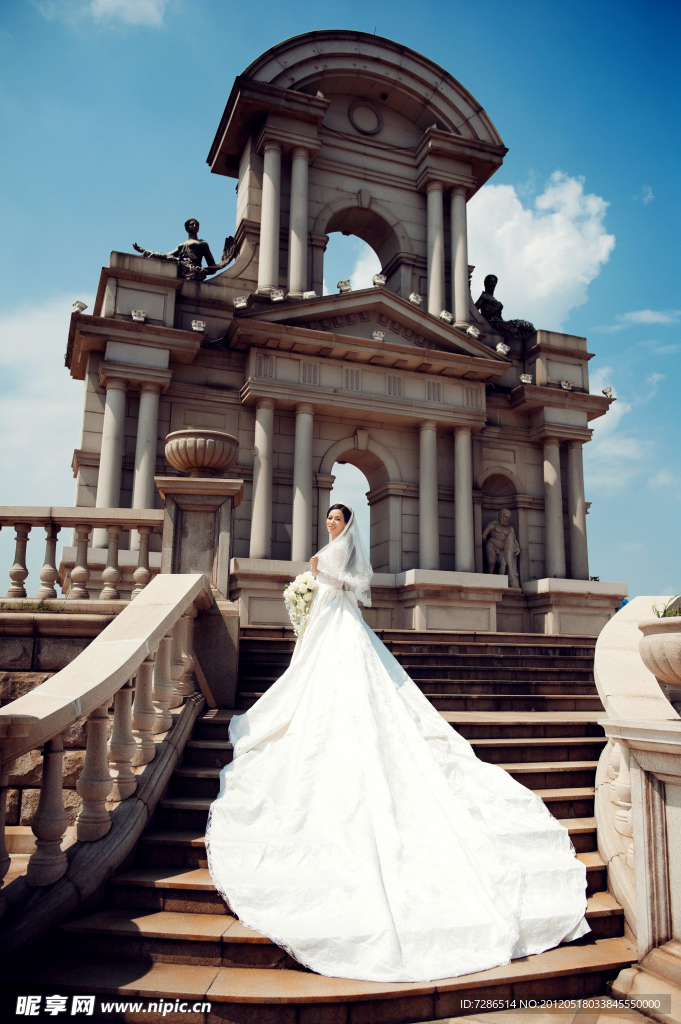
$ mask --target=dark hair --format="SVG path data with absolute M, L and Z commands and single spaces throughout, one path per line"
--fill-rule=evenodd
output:
M 195 217 L 191 217 L 185 221 L 184 226 L 185 230 L 189 231 L 188 226 L 188 224 L 192 222 L 196 223 L 197 225 L 197 233 L 198 231 L 200 226 L 198 221 Z
M 493 281 L 498 284 L 498 279 L 495 274 L 490 274 L 485 277 L 484 282 L 484 287 L 486 291 L 488 288 L 488 282 Z
M 349 521 L 351 517 L 352 513 L 350 509 L 341 503 L 336 503 L 329 508 L 327 512 L 327 519 L 329 514 L 333 510 L 339 510 L 342 512 L 346 526 Z

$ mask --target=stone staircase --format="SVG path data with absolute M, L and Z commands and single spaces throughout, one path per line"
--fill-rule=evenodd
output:
M 238 1024 L 361 1024 L 437 1020 L 462 1013 L 462 999 L 572 997 L 604 993 L 606 983 L 637 958 L 634 945 L 624 936 L 623 910 L 607 891 L 607 867 L 598 855 L 593 810 L 595 769 L 605 738 L 596 720 L 604 714 L 591 676 L 595 639 L 582 637 L 381 631 L 379 635 L 441 713 L 471 742 L 479 758 L 499 765 L 536 793 L 569 830 L 578 857 L 587 867 L 589 937 L 481 974 L 446 981 L 390 985 L 325 978 L 302 969 L 287 953 L 231 916 L 213 886 L 206 865 L 204 835 L 208 809 L 218 790 L 220 768 L 232 759 L 228 730 L 232 715 L 250 706 L 289 664 L 294 642 L 290 628 L 243 628 L 240 647 L 240 687 L 237 711 L 210 710 L 198 721 L 167 795 L 159 804 L 152 827 L 138 844 L 136 860 L 110 880 L 103 907 L 60 926 L 59 955 L 31 974 L 33 990 L 70 991 L 211 1002 L 211 1013 L 186 1019 L 225 1020 Z M 120 1019 L 153 1020 L 121 1011 Z

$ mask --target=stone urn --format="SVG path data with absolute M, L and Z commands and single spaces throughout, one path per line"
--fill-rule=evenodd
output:
M 239 441 L 236 437 L 223 431 L 207 428 L 189 428 L 172 432 L 166 436 L 165 455 L 167 461 L 176 469 L 193 477 L 211 477 L 221 475 L 235 464 L 238 456 Z
M 678 712 L 681 699 L 681 617 L 662 617 L 652 616 L 641 621 L 638 627 L 644 635 L 639 642 L 639 649 L 642 660 L 646 666 L 660 682 L 662 691 Z

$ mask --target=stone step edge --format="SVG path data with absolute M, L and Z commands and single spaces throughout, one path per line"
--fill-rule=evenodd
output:
M 290 1004 L 336 1003 L 387 1000 L 422 994 L 434 995 L 505 986 L 513 999 L 513 983 L 622 969 L 636 961 L 636 948 L 627 938 L 598 939 L 591 945 L 563 946 L 486 971 L 438 981 L 406 983 L 385 983 L 363 982 L 327 977 L 302 971 L 237 968 L 208 968 L 182 964 L 182 984 L 177 981 L 178 966 L 171 964 L 155 964 L 146 969 L 141 965 L 138 979 L 116 984 L 116 974 L 125 977 L 123 965 L 112 964 L 109 960 L 83 965 L 71 970 L 60 964 L 40 969 L 33 965 L 28 979 L 32 985 L 59 986 L 59 990 L 75 990 L 132 997 L 167 998 L 169 992 L 175 997 L 207 1001 L 213 1003 Z
M 201 830 L 183 829 L 185 830 L 159 829 L 148 833 L 140 839 L 140 843 L 147 846 L 170 846 L 200 848 L 205 848 L 205 833 Z M 592 817 L 559 819 L 559 824 L 568 829 L 569 834 L 587 834 L 596 832 L 596 820 Z
M 511 774 L 529 774 L 544 773 L 573 772 L 590 770 L 595 771 L 598 765 L 598 761 L 559 761 L 555 762 L 537 762 L 501 763 L 496 765 Z M 174 777 L 201 779 L 218 779 L 222 769 L 218 767 L 184 765 L 174 770 Z
M 269 938 L 244 926 L 232 915 L 159 911 L 146 914 L 137 908 L 109 908 L 61 925 L 60 931 L 71 934 L 105 935 L 186 942 L 211 942 L 218 941 L 225 944 L 258 944 L 276 945 Z M 623 909 L 609 893 L 603 892 L 588 897 L 586 919 L 623 916 Z
M 208 868 L 180 869 L 174 870 L 165 866 L 161 867 L 133 868 L 114 876 L 110 880 L 111 884 L 117 887 L 179 889 L 205 891 L 216 891 Z M 576 858 L 585 865 L 587 873 L 606 869 L 607 865 L 601 858 L 597 851 L 591 851 L 576 854 Z

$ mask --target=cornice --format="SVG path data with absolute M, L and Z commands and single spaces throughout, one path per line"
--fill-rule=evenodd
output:
M 534 385 L 520 385 L 511 391 L 508 397 L 510 410 L 530 413 L 545 407 L 585 411 L 589 420 L 596 418 L 605 414 L 614 400 L 601 396 L 579 391 L 567 391 L 560 389 Z
M 91 351 L 104 351 L 108 340 L 116 340 L 127 343 L 168 350 L 172 361 L 185 364 L 191 363 L 201 348 L 201 337 L 195 333 L 159 326 L 74 313 L 71 319 L 65 363 L 74 379 L 84 379 L 87 366 L 87 357 Z

